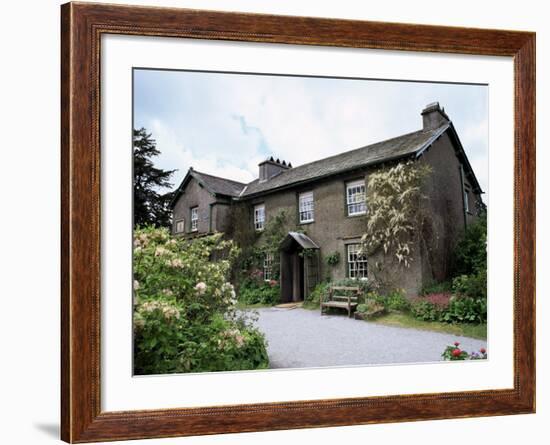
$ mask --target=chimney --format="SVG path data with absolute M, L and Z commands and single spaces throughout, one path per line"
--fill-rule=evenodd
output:
M 290 163 L 287 164 L 283 159 L 282 163 L 279 159 L 275 160 L 272 155 L 268 160 L 262 161 L 259 165 L 259 181 L 264 182 L 271 178 L 288 169 L 292 167 Z
M 440 108 L 439 102 L 435 102 L 427 105 L 424 109 L 421 114 L 423 119 L 423 131 L 432 130 L 438 128 L 444 124 L 450 122 L 449 118 L 445 112 L 444 108 Z

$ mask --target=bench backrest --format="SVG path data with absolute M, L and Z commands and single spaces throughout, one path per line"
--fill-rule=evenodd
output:
M 348 299 L 355 302 L 358 301 L 358 297 L 360 292 L 360 287 L 338 286 L 334 286 L 330 288 L 330 299 L 337 301 L 348 301 Z M 350 295 L 349 293 L 353 293 Z

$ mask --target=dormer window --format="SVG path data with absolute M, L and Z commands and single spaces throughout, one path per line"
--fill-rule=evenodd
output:
M 254 206 L 254 226 L 256 231 L 261 231 L 264 229 L 265 223 L 265 207 L 264 203 L 259 205 Z
M 346 184 L 346 196 L 347 212 L 348 216 L 352 216 L 366 214 L 365 180 L 358 180 Z

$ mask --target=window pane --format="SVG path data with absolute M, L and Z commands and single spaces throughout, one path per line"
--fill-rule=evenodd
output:
M 360 255 L 359 253 L 361 248 L 361 244 L 350 244 L 347 246 L 348 272 L 348 276 L 351 278 L 367 278 L 368 274 L 367 265 L 367 259 L 365 255 Z
M 270 281 L 272 278 L 273 253 L 266 253 L 264 257 L 263 272 L 265 281 Z
M 259 205 L 254 207 L 254 225 L 256 230 L 263 230 L 265 221 L 265 206 L 263 205 Z
M 198 207 L 195 207 L 191 209 L 191 230 L 193 231 L 197 231 L 198 229 Z
M 347 197 L 347 201 L 348 215 L 362 214 L 366 212 L 365 193 L 365 186 L 364 181 L 358 181 L 347 184 L 347 191 L 346 195 Z
M 314 220 L 314 205 L 313 192 L 307 192 L 299 195 L 299 216 L 300 222 L 310 222 Z

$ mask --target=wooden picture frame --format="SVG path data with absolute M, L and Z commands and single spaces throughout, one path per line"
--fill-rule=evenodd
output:
M 61 438 L 70 443 L 315 427 L 528 413 L 535 412 L 535 33 L 283 16 L 97 4 L 67 3 L 61 7 L 61 86 L 61 150 L 61 234 Z M 514 389 L 321 400 L 122 412 L 102 412 L 100 401 L 100 128 L 100 39 L 103 34 L 115 34 L 256 42 L 504 56 L 513 57 L 515 77 L 514 106 L 515 182 L 514 201 Z

